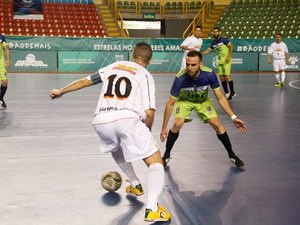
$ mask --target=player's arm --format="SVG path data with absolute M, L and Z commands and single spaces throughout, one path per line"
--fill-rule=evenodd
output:
M 209 48 L 203 51 L 201 51 L 201 54 L 204 55 L 209 54 L 212 50 L 213 49 Z
M 84 79 L 80 79 L 73 82 L 61 89 L 52 89 L 49 94 L 52 99 L 58 98 L 62 96 L 63 94 L 78 90 L 79 90 L 86 87 L 93 85 L 93 82 L 90 80 L 86 78 L 82 78 Z
M 191 51 L 195 49 L 192 48 L 187 47 L 189 46 L 182 45 L 181 44 L 180 48 L 187 51 Z
M 246 132 L 247 129 L 244 122 L 237 117 L 232 110 L 230 105 L 229 103 L 223 94 L 220 88 L 215 88 L 217 89 L 213 89 L 214 95 L 215 95 L 218 102 L 221 107 L 227 114 L 232 120 L 233 124 L 236 126 L 239 131 L 239 132 L 243 133 Z
M 177 99 L 171 96 L 170 96 L 168 101 L 167 102 L 165 107 L 163 120 L 161 132 L 160 136 L 161 142 L 164 142 L 166 140 L 168 131 L 168 123 L 171 115 L 173 111 L 174 105 L 176 103 Z
M 150 130 L 151 130 L 154 120 L 155 110 L 153 109 L 147 109 L 149 110 L 145 110 L 146 116 L 146 117 L 143 121 Z
M 52 99 L 61 97 L 64 94 L 70 92 L 79 90 L 83 88 L 87 87 L 100 83 L 102 83 L 102 80 L 99 71 L 95 73 L 94 74 L 81 79 L 79 79 L 73 82 L 61 89 L 52 89 L 49 93 L 49 95 Z
M 290 56 L 288 52 L 285 53 L 286 64 L 289 65 L 291 64 L 290 60 Z
M 10 50 L 7 43 L 5 41 L 3 47 L 4 48 L 6 56 L 6 66 L 9 67 L 11 66 L 11 61 Z
M 229 51 L 229 53 L 227 57 L 226 62 L 229 62 L 231 58 L 234 48 L 234 46 L 230 41 L 228 45 Z
M 272 64 L 272 56 L 271 58 L 272 51 L 272 47 L 271 45 L 268 49 L 267 56 L 267 60 L 268 64 Z

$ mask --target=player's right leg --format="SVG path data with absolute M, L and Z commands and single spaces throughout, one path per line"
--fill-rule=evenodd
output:
M 277 87 L 281 87 L 281 82 L 280 71 L 280 67 L 279 69 L 280 65 L 280 60 L 274 60 L 273 63 L 273 70 L 275 74 L 275 76 L 277 83 L 273 86 Z
M 168 134 L 166 144 L 166 149 L 162 158 L 163 159 L 163 163 L 164 167 L 166 167 L 170 159 L 171 153 L 171 151 L 175 143 L 179 136 L 180 129 L 181 129 L 184 123 L 184 118 L 176 118 L 172 127 L 169 131 Z
M 177 101 L 174 107 L 176 110 L 174 111 L 175 115 L 174 114 L 175 120 L 172 127 L 169 132 L 168 135 L 166 143 L 166 149 L 162 158 L 163 160 L 164 167 L 166 167 L 171 157 L 171 151 L 175 143 L 178 138 L 180 130 L 183 126 L 185 122 L 189 122 L 193 120 L 190 117 L 191 112 L 193 109 L 193 103 L 192 103 L 188 101 Z

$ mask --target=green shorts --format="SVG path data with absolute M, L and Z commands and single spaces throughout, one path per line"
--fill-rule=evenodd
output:
M 4 65 L 0 65 L 0 80 L 8 80 L 7 76 L 7 72 L 5 66 Z
M 231 71 L 231 67 L 232 61 L 231 59 L 228 63 L 220 64 L 218 64 L 218 75 L 230 75 Z
M 184 118 L 186 123 L 187 122 L 193 121 L 190 117 L 191 113 L 194 109 L 197 114 L 201 120 L 202 122 L 207 123 L 209 119 L 217 117 L 217 113 L 214 107 L 209 98 L 208 99 L 201 103 L 194 103 L 194 102 L 178 100 L 175 104 L 174 115 L 175 113 L 175 118 Z

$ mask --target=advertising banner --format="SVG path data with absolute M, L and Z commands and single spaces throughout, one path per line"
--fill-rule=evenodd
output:
M 131 51 L 137 42 L 144 41 L 150 44 L 154 52 L 182 52 L 180 45 L 184 39 L 176 38 L 161 38 L 149 39 L 131 38 L 127 39 L 121 38 L 82 38 L 60 37 L 39 37 L 17 36 L 6 36 L 7 41 L 9 44 L 10 49 L 21 50 L 35 50 L 68 51 L 113 51 L 118 52 L 127 51 Z M 267 49 L 274 40 L 272 39 L 232 39 L 231 41 L 234 46 L 234 52 L 241 52 L 245 53 L 250 52 L 267 52 Z M 300 52 L 300 39 L 284 39 L 290 52 Z M 201 50 L 205 50 L 210 46 L 212 39 L 205 39 Z
M 42 5 L 41 0 L 14 0 L 14 6 L 13 11 L 14 15 L 14 19 L 32 19 L 43 20 L 44 18 L 42 11 Z
M 177 73 L 180 69 L 183 53 L 162 52 L 155 52 L 154 51 L 152 59 L 153 57 L 151 64 L 146 68 L 151 72 L 173 72 Z
M 258 53 L 233 53 L 232 56 L 232 65 L 231 70 L 232 72 L 241 71 L 257 71 L 258 69 Z M 207 55 L 203 55 L 203 61 L 204 65 L 213 69 L 217 72 L 217 60 L 218 58 L 216 54 L 212 53 Z
M 9 69 L 8 71 L 13 72 L 57 72 L 57 52 L 55 51 L 18 51 L 12 50 L 11 53 L 11 57 L 12 65 Z
M 287 65 L 286 71 L 300 71 L 300 60 L 299 62 L 300 56 L 300 52 L 294 52 L 290 53 L 290 58 L 291 64 L 289 65 Z M 259 71 L 273 71 L 273 69 L 272 64 L 268 64 L 267 59 L 267 53 L 261 53 L 259 56 Z
M 82 38 L 60 37 L 45 37 L 11 36 L 6 36 L 7 41 L 9 45 L 10 49 L 19 50 L 33 50 L 68 51 L 86 51 L 109 52 L 120 52 L 124 51 L 131 52 L 136 43 L 143 41 L 151 45 L 154 52 L 182 52 L 180 45 L 183 39 L 142 39 L 134 38 L 130 39 L 118 38 Z
M 93 72 L 98 70 L 98 69 L 103 67 L 116 61 L 127 60 L 128 60 L 128 53 L 126 52 L 95 52 L 91 51 L 89 52 L 87 51 L 83 52 L 65 51 L 61 51 L 63 52 L 58 52 L 58 71 L 61 72 Z

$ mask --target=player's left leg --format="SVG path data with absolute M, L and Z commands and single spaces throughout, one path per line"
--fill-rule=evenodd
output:
M 7 106 L 4 100 L 4 97 L 7 90 L 8 84 L 8 80 L 6 75 L 6 71 L 4 74 L 5 75 L 0 76 L 1 83 L 0 94 L 0 108 L 2 109 L 6 109 L 7 107 Z
M 231 142 L 227 133 L 224 127 L 218 117 L 214 117 L 209 119 L 208 122 L 211 126 L 216 132 L 218 138 L 221 142 L 225 148 L 228 154 L 229 159 L 234 163 L 236 167 L 240 167 L 239 168 L 244 166 L 244 162 L 235 154 L 232 148 Z
M 286 67 L 286 63 L 285 60 L 282 60 L 279 65 L 280 72 L 279 70 L 280 76 L 280 82 L 281 86 L 283 86 L 285 82 L 286 75 L 285 71 Z
M 123 172 L 125 173 L 129 180 L 126 180 L 130 183 L 126 188 L 126 192 L 131 195 L 138 196 L 144 194 L 144 191 L 142 186 L 135 172 L 131 162 L 126 162 L 124 158 L 123 152 L 121 148 L 119 148 L 119 150 L 111 153 L 113 158 Z
M 224 78 L 228 83 L 230 91 L 230 96 L 226 99 L 230 100 L 236 96 L 236 94 L 234 88 L 234 83 L 231 76 L 231 60 L 230 62 L 223 65 L 224 67 Z

